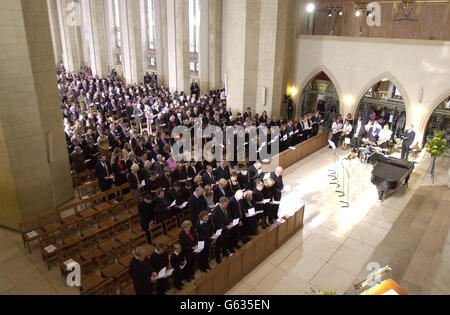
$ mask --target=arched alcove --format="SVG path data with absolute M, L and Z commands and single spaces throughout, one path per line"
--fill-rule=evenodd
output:
M 436 132 L 442 130 L 447 133 L 447 138 L 450 133 L 450 92 L 434 109 L 431 113 L 427 120 L 425 129 L 424 134 L 424 143 L 428 142 L 433 136 Z
M 388 123 L 390 128 L 393 132 L 395 137 L 399 137 L 405 130 L 407 119 L 407 99 L 402 91 L 397 84 L 392 81 L 389 77 L 383 77 L 370 84 L 368 88 L 362 94 L 359 99 L 354 117 L 355 122 L 358 116 L 362 116 L 364 123 L 366 123 L 370 120 L 375 119 L 380 121 L 384 126 L 384 123 Z
M 339 114 L 340 106 L 339 89 L 335 82 L 325 70 L 320 70 L 307 78 L 310 79 L 302 86 L 302 90 L 298 104 L 297 116 L 313 113 L 317 110 L 321 113 L 325 121 L 323 125 L 327 128 L 330 128 L 332 119 Z

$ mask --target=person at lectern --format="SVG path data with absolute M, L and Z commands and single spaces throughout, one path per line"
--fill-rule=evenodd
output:
M 410 148 L 411 147 L 413 143 L 415 138 L 415 133 L 413 129 L 415 127 L 411 124 L 407 130 L 401 135 L 402 142 L 402 146 L 401 159 L 403 159 L 408 160 Z

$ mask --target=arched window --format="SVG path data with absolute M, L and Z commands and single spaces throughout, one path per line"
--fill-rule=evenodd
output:
M 156 49 L 156 42 L 155 21 L 155 0 L 146 0 L 146 10 L 147 24 L 148 43 L 148 47 L 151 51 Z
M 113 12 L 115 43 L 116 48 L 115 53 L 115 57 L 117 64 L 122 64 L 123 62 L 121 50 L 122 46 L 121 22 L 120 16 L 119 1 L 120 0 L 112 0 L 113 2 Z
M 141 8 L 142 8 L 144 12 L 142 24 L 143 26 L 143 33 L 145 37 L 145 42 L 143 43 L 144 57 L 144 67 L 149 70 L 156 71 L 156 50 L 157 46 L 156 37 L 156 29 L 155 25 L 156 21 L 155 0 L 143 0 Z
M 199 61 L 198 56 L 200 48 L 200 13 L 199 0 L 189 0 L 189 41 L 190 63 L 190 68 L 191 76 L 197 77 L 199 73 Z

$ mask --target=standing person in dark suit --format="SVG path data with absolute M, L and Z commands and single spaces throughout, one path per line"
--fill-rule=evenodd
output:
M 113 179 L 111 166 L 110 165 L 108 161 L 106 161 L 106 157 L 102 154 L 99 161 L 96 166 L 95 171 L 96 176 L 98 179 L 101 190 L 103 192 L 108 190 L 111 189 Z
M 173 273 L 174 277 L 174 283 L 175 287 L 179 290 L 182 290 L 182 284 L 183 286 L 182 280 L 186 280 L 185 272 L 185 268 L 187 263 L 186 259 L 182 253 L 181 254 L 182 249 L 181 245 L 179 243 L 175 243 L 173 246 L 173 252 L 170 258 L 170 262 L 173 269 L 174 269 Z
M 408 160 L 410 148 L 412 145 L 414 141 L 415 137 L 415 133 L 413 129 L 415 127 L 411 124 L 410 124 L 408 129 L 403 133 L 401 137 L 403 141 L 402 142 L 402 146 L 401 159 Z
M 165 251 L 165 245 L 163 244 L 158 244 L 156 247 L 155 251 L 150 255 L 150 262 L 154 271 L 158 274 L 163 268 L 168 268 L 169 264 L 169 259 L 168 255 Z M 160 295 L 164 295 L 167 289 L 168 282 L 168 278 L 160 278 L 162 279 L 157 279 L 157 294 Z
M 238 175 L 237 174 L 237 178 L 240 188 L 243 190 L 249 190 L 250 188 L 249 178 L 247 169 L 241 169 Z
M 186 270 L 186 281 L 194 280 L 194 271 L 195 255 L 194 251 L 198 248 L 197 244 L 198 242 L 198 238 L 192 227 L 192 222 L 186 220 L 181 224 L 182 230 L 179 235 L 179 242 L 182 247 L 182 253 L 186 258 L 187 264 L 185 268 Z
M 284 186 L 282 178 L 283 171 L 283 167 L 277 167 L 276 171 L 270 174 L 270 178 L 272 178 L 275 182 L 273 187 L 274 191 L 274 202 L 280 202 L 281 200 L 282 193 Z M 274 204 L 272 208 L 272 213 L 271 217 L 273 221 L 274 220 L 278 219 L 278 216 L 279 204 Z
M 89 170 L 94 169 L 97 164 L 98 160 L 98 155 L 99 157 L 100 153 L 97 148 L 96 149 L 95 143 L 92 139 L 88 142 L 88 146 L 84 149 L 85 158 L 89 159 L 88 160 L 86 164 Z
M 262 181 L 258 181 L 256 184 L 256 188 L 254 189 L 252 193 L 253 197 L 253 201 L 255 208 L 256 211 L 264 211 L 264 195 L 263 188 L 264 190 L 264 185 Z M 262 223 L 262 227 L 263 229 L 267 228 L 266 220 L 263 217 L 263 215 L 259 214 L 256 217 L 257 221 L 262 218 L 263 218 Z
M 172 211 L 171 213 L 172 208 L 168 200 L 165 196 L 165 191 L 161 188 L 159 188 L 156 194 L 156 197 L 153 202 L 156 216 L 156 222 L 159 223 L 171 217 L 172 215 Z
M 153 268 L 148 258 L 145 254 L 145 250 L 141 247 L 138 247 L 135 251 L 135 255 L 132 259 L 130 263 L 129 270 L 130 275 L 133 282 L 136 295 L 151 295 L 153 286 L 157 281 L 157 274 Z
M 206 168 L 206 170 L 203 174 L 202 178 L 204 186 L 205 185 L 209 185 L 213 186 L 216 184 L 216 180 L 213 174 L 213 167 L 210 165 L 209 164 Z
M 359 116 L 358 119 L 357 123 L 355 127 L 354 140 L 355 138 L 354 144 L 354 148 L 358 149 L 359 147 L 360 149 L 362 139 L 365 132 L 365 127 L 362 118 L 362 116 Z
M 318 134 L 320 125 L 322 120 L 322 116 L 320 115 L 319 111 L 316 111 L 315 115 L 312 116 L 312 124 L 313 122 L 312 129 L 312 136 L 316 136 Z
M 206 211 L 202 211 L 199 215 L 199 220 L 196 226 L 198 233 L 199 237 L 199 241 L 204 241 L 204 248 L 198 255 L 198 264 L 201 271 L 206 272 L 210 269 L 209 262 L 209 251 L 211 243 L 211 237 L 215 232 L 212 225 L 209 221 L 209 213 Z
M 154 208 L 152 202 L 152 196 L 148 193 L 140 203 L 139 202 L 138 209 L 141 220 L 141 225 L 142 231 L 146 232 L 148 243 L 151 244 L 151 241 L 150 228 L 155 222 L 155 213 Z
M 255 189 L 256 180 L 261 179 L 262 168 L 262 164 L 258 161 L 257 161 L 249 168 L 248 172 L 250 187 L 251 190 Z
M 224 178 L 225 180 L 229 180 L 230 178 L 230 172 L 228 164 L 226 161 L 222 161 L 219 166 L 218 166 L 214 172 L 214 176 L 216 179 L 220 179 Z
M 217 264 L 221 263 L 220 251 L 224 257 L 229 257 L 233 251 L 230 242 L 230 233 L 232 228 L 231 221 L 230 217 L 227 210 L 228 204 L 228 198 L 222 197 L 219 203 L 214 209 L 212 213 L 214 221 L 214 225 L 216 230 L 222 229 L 221 237 L 218 237 L 216 242 L 215 257 Z
M 239 219 L 239 224 L 233 227 L 231 231 L 231 235 L 230 238 L 231 242 L 231 246 L 237 249 L 240 249 L 239 240 L 241 240 L 245 244 L 248 240 L 244 232 L 244 219 L 245 215 L 241 206 L 241 202 L 243 198 L 243 192 L 239 189 L 229 200 L 227 209 L 232 221 L 232 220 Z
M 203 196 L 204 191 L 202 187 L 198 187 L 190 197 L 189 196 L 188 203 L 188 209 L 190 210 L 191 216 L 191 222 L 197 222 L 199 218 L 199 213 L 202 211 L 207 210 L 207 206 L 206 201 Z
M 250 191 L 246 191 L 244 194 L 244 198 L 240 201 L 240 205 L 243 215 L 243 232 L 242 237 L 247 240 L 249 235 L 256 235 L 257 233 L 257 219 L 256 215 L 254 216 L 248 217 L 246 216 L 250 214 L 248 210 L 253 208 L 256 213 L 256 209 L 255 206 L 253 202 L 253 193 Z
M 219 180 L 219 184 L 214 187 L 213 190 L 213 198 L 214 204 L 217 204 L 219 201 L 221 197 L 226 197 L 228 198 L 232 196 L 232 194 L 229 188 L 227 181 L 223 178 Z

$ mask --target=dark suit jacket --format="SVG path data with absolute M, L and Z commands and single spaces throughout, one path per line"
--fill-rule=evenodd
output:
M 214 174 L 210 174 L 213 176 L 211 177 L 206 171 L 203 173 L 202 180 L 204 185 L 212 185 L 216 184 L 216 177 L 215 179 Z
M 274 187 L 273 185 L 274 195 L 274 200 L 276 201 L 280 201 L 281 199 L 281 192 L 284 186 L 282 178 L 282 176 L 280 176 L 278 177 L 273 171 L 270 175 L 270 176 L 275 182 Z
M 101 162 L 99 161 L 96 166 L 95 169 L 95 174 L 99 181 L 99 185 L 102 189 L 110 187 L 112 183 L 112 181 L 104 178 L 108 176 L 108 172 L 110 177 L 112 174 L 112 169 L 109 162 L 105 160 L 105 163 L 108 169 L 108 171 L 104 168 Z
M 239 218 L 241 222 L 244 217 L 245 217 L 243 212 L 240 206 L 241 206 L 240 201 L 237 201 L 235 197 L 234 196 L 229 199 L 228 207 L 227 208 L 232 220 Z
M 219 202 L 220 200 L 220 198 L 225 197 L 229 198 L 232 195 L 228 184 L 224 189 L 223 189 L 225 193 L 224 195 L 218 185 L 213 188 L 213 201 L 215 204 Z
M 179 242 L 182 248 L 182 253 L 187 257 L 194 255 L 192 247 L 196 246 L 198 241 L 198 238 L 196 234 L 192 228 L 190 232 L 194 239 L 195 240 L 191 240 L 188 235 L 184 230 L 181 231 L 179 235 Z
M 188 201 L 188 209 L 190 210 L 191 216 L 191 222 L 197 222 L 200 211 L 207 210 L 207 206 L 206 201 L 203 196 L 197 198 L 193 193 L 189 198 Z
M 231 179 L 230 178 L 230 171 L 228 167 L 224 169 L 220 166 L 218 166 L 214 172 L 214 178 L 215 176 L 216 180 L 219 180 L 223 178 L 227 180 Z
M 412 130 L 409 134 L 406 129 L 405 131 L 402 136 L 403 136 L 403 140 L 402 145 L 407 148 L 408 148 L 413 144 L 415 137 L 415 132 L 413 131 Z
M 141 220 L 141 226 L 143 231 L 145 231 L 149 229 L 149 224 L 151 221 L 155 221 L 155 214 L 154 207 L 153 203 L 148 204 L 144 201 L 143 201 L 138 205 L 138 209 Z
M 223 231 L 225 231 L 227 226 L 231 223 L 230 215 L 228 213 L 227 209 L 224 209 L 227 214 L 224 213 L 220 205 L 217 205 L 214 209 L 212 213 L 213 213 L 213 217 L 215 228 L 216 229 L 223 229 Z
M 167 268 L 169 264 L 169 258 L 167 253 L 165 250 L 163 254 L 158 254 L 155 250 L 150 256 L 150 261 L 154 271 L 157 273 L 159 273 L 159 271 L 165 267 Z
M 210 242 L 211 240 L 211 236 L 215 233 L 213 225 L 209 220 L 206 223 L 200 224 L 200 220 L 199 220 L 196 225 L 196 226 L 198 233 L 200 242 L 201 241 Z
M 134 256 L 130 264 L 129 268 L 129 272 L 134 284 L 136 295 L 151 295 L 152 288 L 151 277 L 154 270 L 152 265 L 147 257 L 143 262 L 138 261 Z

